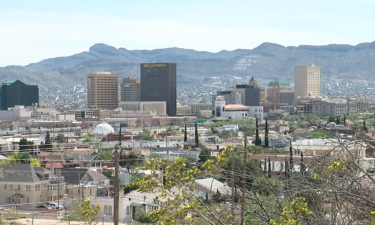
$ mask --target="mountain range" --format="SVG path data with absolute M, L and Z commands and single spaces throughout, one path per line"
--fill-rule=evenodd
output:
M 178 82 L 188 82 L 194 80 L 202 80 L 207 77 L 255 77 L 256 79 L 293 81 L 294 65 L 305 65 L 311 63 L 321 66 L 322 80 L 345 80 L 353 82 L 373 80 L 375 73 L 375 42 L 362 43 L 354 46 L 350 45 L 339 45 L 335 44 L 320 46 L 301 45 L 297 47 L 291 46 L 287 47 L 272 43 L 264 43 L 252 50 L 240 49 L 229 51 L 224 50 L 216 53 L 178 48 L 170 48 L 150 50 L 128 50 L 124 48 L 117 48 L 104 44 L 94 44 L 88 51 L 65 57 L 59 57 L 47 59 L 24 66 L 12 66 L 0 67 L 0 80 L 13 79 L 20 79 L 29 84 L 38 84 L 42 86 L 71 86 L 81 84 L 86 85 L 86 74 L 97 71 L 108 71 L 117 74 L 121 77 L 133 76 L 139 77 L 140 63 L 155 62 L 177 62 Z

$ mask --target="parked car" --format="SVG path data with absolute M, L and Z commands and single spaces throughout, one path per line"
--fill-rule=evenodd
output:
M 60 209 L 61 210 L 65 208 L 61 205 L 56 204 L 58 203 L 49 203 L 43 206 L 48 209 Z
M 40 206 L 36 206 L 36 208 L 42 208 L 46 209 L 46 206 L 44 205 L 38 205 Z

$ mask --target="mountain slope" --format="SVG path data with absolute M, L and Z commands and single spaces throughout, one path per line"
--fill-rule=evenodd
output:
M 337 45 L 315 46 L 303 45 L 296 47 L 291 46 L 287 47 L 271 43 L 264 43 L 252 50 L 240 49 L 229 51 L 225 50 L 215 53 L 178 48 L 172 48 L 149 50 L 128 50 L 124 48 L 117 49 L 111 46 L 103 44 L 94 44 L 88 51 L 66 57 L 58 57 L 44 60 L 24 66 L 9 66 L 0 68 L 0 80 L 11 79 L 22 79 L 27 83 L 36 83 L 42 86 L 52 85 L 69 86 L 86 83 L 86 74 L 96 71 L 109 71 L 117 74 L 121 77 L 132 76 L 139 76 L 139 64 L 145 62 L 178 62 L 178 75 L 180 81 L 187 82 L 191 79 L 201 79 L 212 76 L 236 76 L 240 77 L 253 76 L 259 79 L 270 79 L 293 80 L 294 65 L 302 65 L 313 63 L 322 67 L 323 79 L 340 79 L 365 80 L 374 77 L 375 71 L 374 63 L 375 59 L 375 42 L 371 43 L 362 43 L 355 46 L 347 45 Z

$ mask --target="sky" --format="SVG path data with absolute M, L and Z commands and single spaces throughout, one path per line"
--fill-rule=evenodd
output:
M 338 1 L 334 0 L 236 0 L 229 1 L 213 0 L 160 0 L 156 1 L 146 0 L 110 0 L 106 1 L 90 0 L 14 0 L 10 1 L 0 0 L 0 66 L 17 65 L 25 65 L 54 57 L 67 56 L 86 51 L 96 43 L 104 43 L 118 48 L 135 49 L 153 49 L 175 47 L 214 52 L 222 50 L 247 49 L 255 48 L 264 42 L 270 42 L 288 46 L 308 45 L 349 44 L 354 45 L 364 42 L 371 42 L 375 40 L 375 31 L 373 27 L 375 23 L 375 0 Z

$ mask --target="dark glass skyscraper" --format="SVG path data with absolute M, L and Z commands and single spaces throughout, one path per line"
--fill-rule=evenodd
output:
M 39 90 L 37 85 L 28 85 L 19 80 L 6 80 L 1 84 L 0 91 L 1 98 L 0 99 L 1 110 L 6 110 L 11 107 L 14 107 L 15 105 L 32 106 L 32 104 L 38 103 L 39 105 Z
M 141 74 L 141 101 L 166 101 L 167 112 L 168 116 L 176 116 L 176 80 L 177 72 L 176 63 L 142 63 L 140 68 Z

